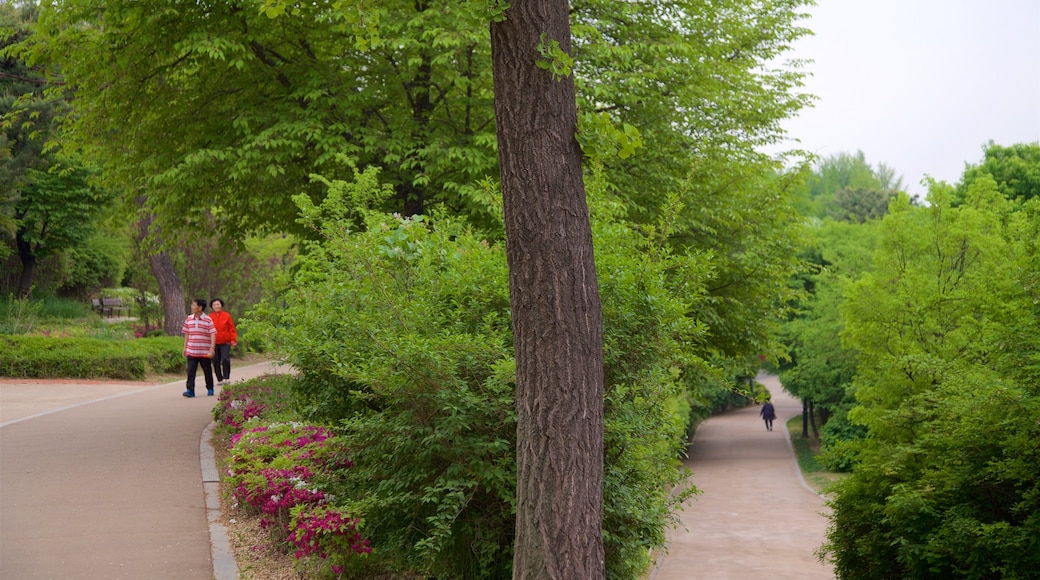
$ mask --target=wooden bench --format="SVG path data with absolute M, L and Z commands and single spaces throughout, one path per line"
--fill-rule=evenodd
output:
M 91 298 L 91 307 L 92 311 L 100 315 L 104 314 L 103 313 L 103 309 L 101 301 L 99 298 Z
M 124 305 L 122 300 L 118 298 L 101 298 L 101 309 L 100 313 L 109 317 L 120 315 L 130 316 L 130 305 Z

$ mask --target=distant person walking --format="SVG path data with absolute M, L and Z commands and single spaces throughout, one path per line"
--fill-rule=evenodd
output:
M 768 431 L 773 431 L 773 422 L 776 418 L 775 407 L 768 399 L 761 408 L 760 413 L 764 421 Z
M 222 298 L 214 298 L 211 302 L 212 311 L 210 316 L 216 329 L 214 370 L 216 375 L 217 383 L 221 385 L 230 380 L 231 361 L 230 356 L 231 348 L 237 344 L 237 331 L 231 315 L 223 309 L 224 305 Z
M 182 327 L 182 333 L 184 337 L 184 352 L 187 362 L 187 390 L 183 393 L 184 397 L 191 398 L 195 396 L 195 379 L 198 366 L 202 365 L 208 395 L 214 395 L 214 383 L 211 362 L 214 355 L 215 343 L 217 332 L 212 319 L 204 311 L 207 305 L 206 299 L 195 299 L 191 304 L 191 315 L 187 317 Z

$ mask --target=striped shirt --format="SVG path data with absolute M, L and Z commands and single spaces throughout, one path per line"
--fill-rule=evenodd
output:
M 204 358 L 210 355 L 212 344 L 212 337 L 216 335 L 216 329 L 212 320 L 208 315 L 203 312 L 197 320 L 194 315 L 188 316 L 183 325 L 181 331 L 186 340 L 185 344 L 186 356 L 200 358 Z

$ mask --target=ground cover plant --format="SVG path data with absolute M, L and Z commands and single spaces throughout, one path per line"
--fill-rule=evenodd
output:
M 356 577 L 359 573 L 388 578 L 378 563 L 369 561 L 371 546 L 362 533 L 362 516 L 344 506 L 343 497 L 332 494 L 333 483 L 354 465 L 343 439 L 330 427 L 304 421 L 290 406 L 293 377 L 286 375 L 265 375 L 257 378 L 230 384 L 223 389 L 213 412 L 216 425 L 214 444 L 218 446 L 225 503 L 229 517 L 227 521 L 237 538 L 249 534 L 246 530 L 259 528 L 262 533 L 236 555 L 243 572 L 265 580 L 276 578 L 327 578 Z
M 802 436 L 802 416 L 795 416 L 787 421 L 786 428 L 792 444 L 798 465 L 806 482 L 818 493 L 827 493 L 831 485 L 842 477 L 840 473 L 828 470 L 826 466 L 820 462 L 819 456 L 821 441 L 811 436 L 807 438 Z

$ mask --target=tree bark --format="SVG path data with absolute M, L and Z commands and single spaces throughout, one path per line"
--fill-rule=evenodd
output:
M 149 261 L 152 272 L 158 283 L 164 316 L 163 329 L 165 335 L 172 336 L 181 335 L 181 329 L 186 316 L 184 295 L 180 278 L 169 255 L 165 251 L 149 255 Z
M 37 264 L 37 259 L 35 254 L 32 249 L 31 244 L 25 240 L 20 231 L 16 235 L 16 244 L 22 266 L 22 270 L 19 277 L 18 288 L 18 297 L 22 299 L 30 297 L 34 283 Z
M 186 302 L 184 296 L 183 285 L 170 256 L 164 251 L 154 253 L 148 252 L 149 264 L 153 275 L 157 280 L 163 311 L 163 332 L 168 336 L 176 336 L 181 334 L 181 330 L 186 314 Z M 147 237 L 152 234 L 151 228 L 154 217 L 147 213 L 138 221 L 138 242 L 144 244 Z M 138 198 L 138 204 L 143 206 L 144 198 Z
M 576 139 L 577 114 L 573 81 L 569 76 L 555 81 L 548 71 L 537 68 L 539 37 L 557 41 L 564 52 L 571 50 L 567 2 L 563 0 L 518 0 L 505 12 L 505 20 L 491 25 L 496 122 L 503 197 L 512 319 L 517 367 L 517 511 L 513 579 L 595 579 L 605 577 L 602 535 L 603 425 L 603 381 L 602 316 L 593 253 L 592 236 L 581 170 L 581 152 Z
M 802 426 L 802 438 L 806 440 L 809 436 L 808 428 L 809 418 L 809 406 L 808 399 L 803 399 Z

